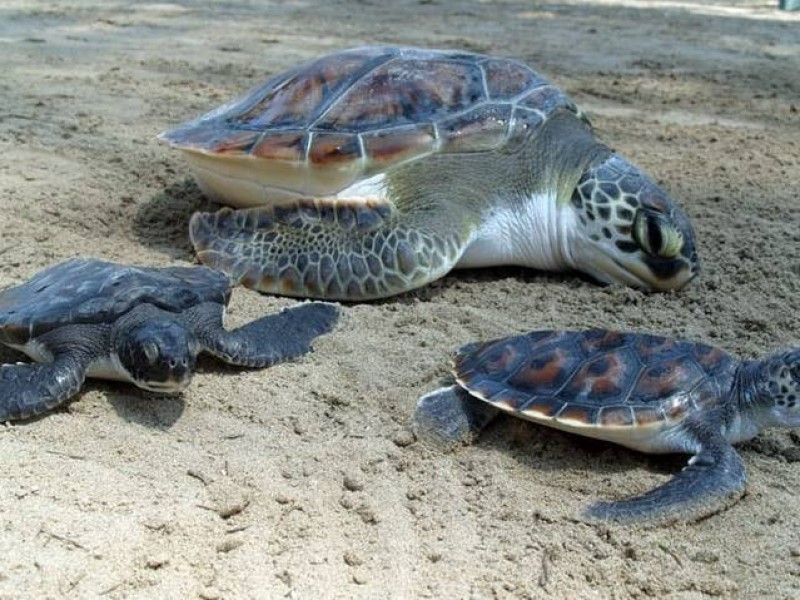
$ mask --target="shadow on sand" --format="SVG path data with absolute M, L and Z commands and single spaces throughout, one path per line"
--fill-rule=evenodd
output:
M 173 259 L 194 260 L 194 254 L 188 233 L 189 220 L 192 214 L 199 211 L 215 211 L 220 207 L 208 200 L 191 178 L 186 178 L 167 187 L 161 192 L 155 194 L 139 207 L 134 218 L 134 233 L 138 241 L 145 246 L 167 255 Z

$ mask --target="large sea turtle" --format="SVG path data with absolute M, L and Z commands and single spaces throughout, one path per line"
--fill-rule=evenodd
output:
M 380 298 L 416 288 L 438 278 L 454 268 L 513 264 L 548 270 L 578 269 L 601 281 L 659 290 L 680 289 L 699 271 L 693 231 L 685 213 L 639 169 L 595 139 L 587 120 L 566 95 L 520 61 L 463 52 L 390 47 L 365 47 L 334 53 L 283 73 L 217 109 L 162 134 L 159 138 L 184 151 L 204 192 L 220 202 L 242 208 L 192 216 L 190 235 L 201 261 L 230 275 L 233 280 L 266 292 L 344 300 Z
M 199 352 L 205 351 L 229 363 L 252 367 L 263 367 L 307 353 L 314 338 L 331 330 L 338 318 L 338 308 L 327 303 L 307 303 L 260 319 L 229 332 L 223 328 L 224 310 L 229 300 L 231 287 L 225 275 L 205 267 L 141 268 L 90 259 L 72 259 L 45 269 L 23 284 L 0 292 L 0 342 L 27 353 L 37 363 L 0 366 L 0 421 L 28 418 L 56 407 L 78 392 L 86 377 L 125 380 L 151 391 L 176 394 L 189 384 Z
M 617 443 L 647 453 L 692 453 L 688 466 L 666 483 L 638 497 L 614 502 L 598 502 L 585 511 L 589 519 L 625 522 L 660 522 L 697 519 L 717 512 L 740 497 L 745 490 L 746 476 L 743 463 L 731 444 L 750 439 L 768 426 L 800 427 L 800 349 L 778 353 L 762 361 L 740 361 L 713 346 L 652 335 L 594 330 L 584 332 L 564 331 L 539 331 L 460 348 L 453 367 L 456 383 L 421 397 L 413 421 L 418 436 L 453 442 L 468 442 L 500 411 L 573 433 Z

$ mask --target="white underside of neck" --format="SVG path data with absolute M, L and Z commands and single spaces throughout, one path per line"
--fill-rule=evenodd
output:
M 568 243 L 570 230 L 573 225 L 573 211 L 561 209 L 557 204 L 555 192 L 547 192 L 526 198 L 523 202 L 502 203 L 486 211 L 482 217 L 482 222 L 455 268 L 473 268 L 503 265 L 516 265 L 545 270 L 561 270 L 572 266 Z
M 749 440 L 758 435 L 761 429 L 758 422 L 752 417 L 748 418 L 738 413 L 729 425 L 725 428 L 725 436 L 728 441 L 733 444 Z

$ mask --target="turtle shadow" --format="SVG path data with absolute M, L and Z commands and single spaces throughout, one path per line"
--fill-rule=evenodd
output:
M 193 393 L 197 386 L 197 381 L 193 380 L 186 390 L 177 395 L 158 394 L 132 386 L 130 390 L 109 389 L 108 398 L 110 403 L 118 416 L 129 422 L 159 430 L 167 430 L 173 426 L 183 414 L 187 403 L 192 401 Z M 263 370 L 263 368 L 253 368 L 229 365 L 211 356 L 203 355 L 198 358 L 197 366 L 194 373 L 195 377 L 199 374 L 224 377 L 245 371 Z
M 75 395 L 59 406 L 39 414 L 15 421 L 17 424 L 26 425 L 46 419 L 54 413 L 61 412 L 70 412 L 72 406 L 81 402 L 84 394 L 94 386 L 104 391 L 104 395 L 118 416 L 129 422 L 164 431 L 172 427 L 184 411 L 185 403 L 181 397 L 173 397 L 154 394 L 135 388 L 127 392 L 118 390 L 114 383 L 92 379 Z M 6 360 L 6 352 L 0 352 L 0 364 L 16 363 L 18 360 Z
M 688 456 L 679 454 L 653 455 L 643 453 L 609 442 L 562 431 L 505 415 L 500 415 L 489 424 L 475 443 L 479 446 L 509 455 L 517 462 L 535 471 L 554 472 L 570 472 L 578 475 L 588 472 L 595 473 L 600 476 L 626 472 L 639 468 L 662 475 L 674 475 L 687 463 Z
M 182 415 L 185 409 L 185 392 L 175 396 L 153 393 L 132 386 L 131 389 L 110 388 L 114 384 L 108 383 L 101 386 L 107 386 L 106 395 L 108 402 L 119 417 L 127 422 L 132 423 L 161 431 L 169 430 L 178 420 Z
M 566 283 L 571 281 L 587 283 L 597 286 L 598 282 L 582 272 L 574 270 L 556 271 L 549 271 L 514 265 L 501 265 L 489 267 L 462 269 L 455 269 L 449 273 L 452 277 L 458 277 L 461 282 L 482 284 L 491 283 L 505 279 L 513 279 L 526 285 Z
M 207 353 L 203 353 L 198 358 L 197 366 L 195 371 L 195 375 L 199 374 L 208 375 L 224 379 L 228 377 L 232 377 L 242 373 L 256 372 L 266 370 L 283 363 L 280 361 L 273 365 L 265 367 L 253 367 L 231 364 L 215 357 Z M 189 390 L 192 390 L 190 385 Z
M 182 181 L 171 184 L 139 205 L 133 219 L 134 235 L 142 245 L 167 255 L 173 259 L 194 260 L 194 252 L 189 236 L 189 221 L 192 214 L 199 211 L 216 211 L 220 207 L 206 198 L 192 178 L 187 178 Z
M 26 355 L 20 351 L 15 350 L 9 347 L 0 344 L 0 365 L 7 364 L 14 364 L 18 362 L 30 363 L 31 359 Z
M 417 288 L 391 296 L 372 300 L 338 301 L 347 304 L 369 304 L 379 306 L 394 304 L 411 305 L 420 302 L 431 302 L 440 300 L 448 293 L 465 289 L 465 286 L 475 286 L 474 294 L 480 294 L 485 285 L 491 285 L 506 279 L 513 279 L 525 285 L 550 284 L 563 284 L 572 280 L 596 286 L 600 285 L 589 276 L 576 271 L 560 272 L 552 272 L 511 265 L 452 270 L 439 279 Z

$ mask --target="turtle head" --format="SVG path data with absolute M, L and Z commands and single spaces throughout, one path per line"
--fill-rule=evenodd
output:
M 800 426 L 800 348 L 789 351 L 779 353 L 759 363 L 755 363 L 757 369 L 753 385 L 750 390 L 753 395 L 755 405 L 767 415 L 762 419 L 765 426 L 782 426 L 795 427 Z
M 693 229 L 687 215 L 660 189 L 637 168 L 620 156 L 612 154 L 608 159 L 584 172 L 569 201 L 575 212 L 577 229 L 571 253 L 575 267 L 606 283 L 616 283 L 646 289 L 663 291 L 682 288 L 699 272 Z
M 139 322 L 117 333 L 114 340 L 114 350 L 121 366 L 137 386 L 147 390 L 161 393 L 174 394 L 180 392 L 189 384 L 195 367 L 198 350 L 194 336 L 179 323 L 171 319 L 162 317 Z

